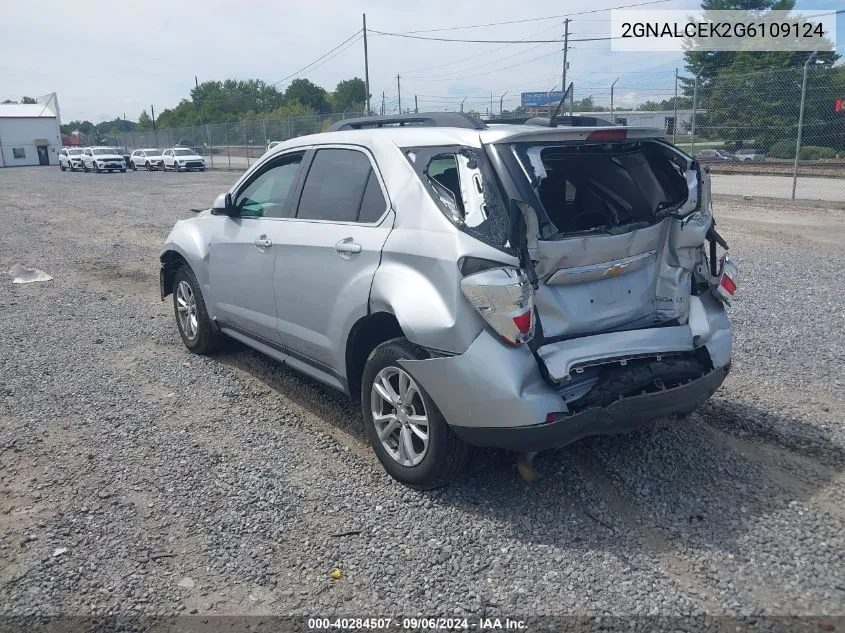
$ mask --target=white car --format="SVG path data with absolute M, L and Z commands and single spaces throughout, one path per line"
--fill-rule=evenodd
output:
M 130 162 L 133 170 L 137 170 L 140 166 L 148 170 L 163 169 L 163 163 L 162 150 L 153 148 L 134 150 L 130 156 Z
M 197 154 L 191 148 L 177 147 L 164 150 L 162 166 L 163 170 L 174 169 L 175 171 L 196 169 L 200 171 L 205 171 L 205 160 Z
M 734 154 L 740 162 L 753 161 L 760 161 L 764 159 L 766 155 L 765 151 L 761 149 L 755 149 L 746 148 L 737 150 Z
M 65 147 L 60 150 L 59 155 L 59 164 L 61 171 L 69 170 L 74 171 L 77 169 L 82 169 L 82 159 L 83 149 L 70 147 Z
M 109 147 L 86 147 L 81 155 L 83 171 L 93 171 L 97 172 L 108 171 L 120 171 L 125 173 L 127 169 L 124 157 L 116 149 Z

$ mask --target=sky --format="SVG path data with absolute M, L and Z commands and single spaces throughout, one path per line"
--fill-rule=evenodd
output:
M 300 0 L 146 0 L 142 2 L 94 0 L 4 0 L 0 28 L 0 100 L 57 93 L 63 122 L 86 119 L 95 122 L 121 117 L 136 120 L 141 111 L 153 106 L 157 113 L 187 97 L 196 77 L 201 81 L 257 78 L 284 88 L 290 80 L 303 76 L 331 91 L 340 80 L 364 75 L 363 43 L 359 36 L 363 12 L 367 14 L 370 79 L 373 108 L 379 108 L 384 91 L 387 113 L 398 110 L 397 74 L 400 78 L 402 109 L 412 106 L 416 95 L 420 111 L 456 109 L 465 98 L 464 108 L 485 113 L 492 106 L 494 111 L 519 105 L 519 92 L 561 89 L 562 47 L 559 43 L 491 44 L 426 41 L 380 35 L 370 31 L 406 32 L 521 20 L 518 24 L 423 33 L 427 36 L 474 39 L 547 40 L 563 37 L 563 18 L 534 19 L 571 14 L 568 81 L 573 81 L 576 99 L 592 95 L 596 103 L 608 104 L 611 84 L 618 77 L 613 96 L 618 109 L 649 99 L 663 100 L 673 93 L 675 67 L 683 74 L 683 57 L 674 53 L 612 53 L 609 41 L 573 41 L 609 35 L 609 12 L 581 13 L 635 3 L 643 0 L 569 0 L 557 3 L 507 0 L 487 0 L 483 3 L 451 0 L 406 1 Z M 841 0 L 798 0 L 799 9 L 840 9 Z M 698 0 L 671 0 L 645 8 L 692 9 L 699 6 Z M 845 56 L 845 13 L 837 21 L 837 51 Z M 299 76 L 295 73 L 351 37 L 349 42 Z

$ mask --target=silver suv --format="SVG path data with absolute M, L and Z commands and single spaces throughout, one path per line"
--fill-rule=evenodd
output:
M 489 125 L 464 114 L 437 114 L 346 120 L 324 133 L 287 140 L 269 151 L 205 212 L 176 224 L 162 249 L 160 281 L 162 299 L 172 293 L 177 325 L 185 346 L 194 353 L 211 353 L 226 334 L 360 401 L 366 432 L 385 470 L 404 484 L 421 489 L 443 485 L 455 477 L 467 459 L 469 445 L 502 447 L 526 453 L 559 447 L 588 435 L 621 432 L 657 417 L 688 412 L 711 397 L 730 368 L 732 335 L 725 307 L 736 289 L 736 266 L 717 250 L 727 246 L 715 230 L 707 171 L 662 138 L 662 132 L 643 128 L 559 126 L 547 119 L 514 124 Z

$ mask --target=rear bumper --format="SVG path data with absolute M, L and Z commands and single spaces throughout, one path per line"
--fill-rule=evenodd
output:
M 471 427 L 451 426 L 456 434 L 470 444 L 503 448 L 520 451 L 538 451 L 564 446 L 587 436 L 628 432 L 654 419 L 690 411 L 709 399 L 722 383 L 727 373 L 726 368 L 719 368 L 688 384 L 656 393 L 629 397 L 613 403 L 605 408 L 591 408 L 572 415 L 561 414 L 552 422 L 524 427 Z
M 486 327 L 464 354 L 420 360 L 398 361 L 428 393 L 457 434 L 473 444 L 523 450 L 539 450 L 561 446 L 588 435 L 623 432 L 654 418 L 690 411 L 709 398 L 723 381 L 730 363 L 732 343 L 730 325 L 721 303 L 711 297 L 692 297 L 689 324 L 681 326 L 602 334 L 555 343 L 541 347 L 536 359 L 526 345 L 509 347 Z M 573 401 L 573 396 L 564 397 L 573 387 L 564 379 L 565 373 L 604 359 L 646 358 L 668 353 L 690 353 L 702 347 L 709 353 L 713 370 L 690 383 L 653 393 L 628 397 L 601 408 L 593 408 L 573 413 L 565 400 Z M 557 387 L 544 380 L 539 369 L 541 361 L 550 375 L 558 380 Z M 556 414 L 552 423 L 545 422 L 550 413 Z

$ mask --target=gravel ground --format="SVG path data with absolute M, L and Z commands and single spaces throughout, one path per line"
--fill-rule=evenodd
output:
M 190 355 L 179 341 L 170 305 L 158 300 L 158 248 L 174 221 L 211 202 L 235 177 L 230 173 L 69 174 L 53 169 L 0 169 L 0 271 L 17 263 L 39 267 L 55 277 L 51 282 L 14 287 L 4 274 L 0 287 L 0 614 L 120 614 L 131 613 L 420 615 L 541 614 L 845 614 L 845 426 L 842 421 L 845 345 L 842 281 L 845 212 L 719 199 L 715 211 L 741 269 L 740 291 L 732 315 L 737 330 L 733 373 L 713 399 L 684 422 L 659 421 L 631 435 L 588 439 L 537 459 L 545 478 L 530 486 L 518 478 L 509 452 L 477 450 L 464 479 L 446 489 L 424 494 L 403 488 L 386 476 L 366 445 L 355 404 L 237 344 L 211 359 Z M 328 578 L 335 567 L 344 571 L 339 581 Z

